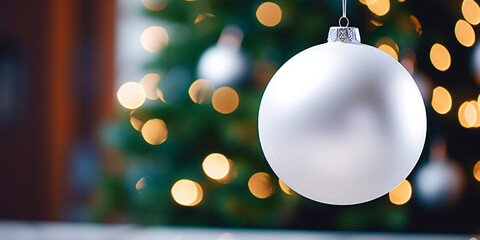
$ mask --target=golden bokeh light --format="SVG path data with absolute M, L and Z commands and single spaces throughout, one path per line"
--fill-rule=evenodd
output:
M 279 179 L 279 181 L 278 179 L 279 185 L 282 191 L 289 195 L 293 195 L 294 194 L 293 190 L 290 189 L 284 182 Z
M 369 21 L 374 25 L 378 27 L 384 25 L 382 24 L 384 23 L 377 20 L 373 19 Z
M 141 79 L 140 83 L 144 89 L 146 96 L 147 99 L 154 100 L 158 99 L 159 97 L 156 92 L 158 88 L 158 84 L 160 81 L 160 75 L 155 73 L 151 73 L 146 75 Z
M 223 114 L 228 114 L 234 111 L 238 107 L 239 103 L 239 97 L 236 91 L 233 89 L 229 87 L 221 87 L 214 92 L 212 96 L 212 104 L 215 110 Z
M 191 85 L 188 91 L 190 97 L 193 102 L 199 104 L 203 104 L 208 103 L 211 98 L 214 91 L 214 86 L 212 82 L 208 80 L 204 79 L 199 79 L 194 82 Z
M 194 24 L 196 24 L 202 21 L 208 17 L 214 17 L 216 16 L 210 13 L 201 13 L 198 15 L 197 16 L 194 21 Z
M 137 190 L 141 190 L 141 189 L 145 188 L 146 184 L 145 177 L 143 177 L 139 179 L 136 184 L 135 187 Z
M 223 178 L 216 180 L 221 183 L 226 184 L 236 179 L 236 178 L 238 174 L 233 161 L 229 159 L 228 158 L 229 167 L 229 171 L 227 175 Z
M 396 205 L 402 205 L 406 203 L 410 200 L 412 193 L 412 189 L 411 185 L 408 180 L 404 180 L 404 181 L 389 193 L 389 198 L 392 203 Z
M 475 165 L 473 170 L 473 174 L 476 180 L 479 181 L 480 181 L 480 161 L 478 161 Z
M 476 101 L 467 101 L 463 103 L 462 104 L 458 111 L 458 118 L 461 125 L 466 128 L 470 128 L 475 126 L 477 122 L 477 110 L 478 106 L 476 106 L 475 107 Z
M 480 105 L 480 93 L 477 98 L 477 101 Z M 479 107 L 480 107 L 480 106 L 479 105 Z
M 398 61 L 398 55 L 397 53 L 391 46 L 382 44 L 382 45 L 379 46 L 378 49 L 381 50 L 385 52 L 391 56 Z
M 130 117 L 130 122 L 132 126 L 135 130 L 140 131 L 142 128 L 144 123 L 140 120 L 136 118 L 133 116 Z
M 280 7 L 276 4 L 272 2 L 263 2 L 258 8 L 256 12 L 256 16 L 259 22 L 264 25 L 270 27 L 276 26 L 281 20 L 282 16 L 282 12 Z
M 383 37 L 377 42 L 375 46 L 378 48 L 382 45 L 386 45 L 391 47 L 398 55 L 399 51 L 399 48 L 395 41 L 392 39 L 388 37 Z
M 469 23 L 473 25 L 478 25 L 476 24 L 480 23 L 480 8 L 478 4 L 475 1 L 471 0 L 464 0 L 461 7 L 463 16 Z
M 173 196 L 174 201 L 181 205 L 186 206 L 194 206 L 200 203 L 203 198 L 203 191 L 200 185 L 196 182 L 190 180 L 184 179 L 177 181 L 172 187 L 171 192 L 172 198 Z
M 437 113 L 441 114 L 445 114 L 449 112 L 452 106 L 452 98 L 450 94 L 446 88 L 439 86 L 433 90 L 431 104 L 433 108 Z
M 271 177 L 267 173 L 261 172 L 259 172 L 252 175 L 248 182 L 248 187 L 250 191 L 254 196 L 258 198 L 263 199 L 267 198 L 273 194 L 274 189 L 271 183 Z
M 156 92 L 156 93 L 158 97 L 162 102 L 166 103 L 163 92 L 159 89 L 157 87 Z
M 416 32 L 420 35 L 422 34 L 422 27 L 419 21 L 414 15 L 410 15 L 409 18 L 410 22 L 412 23 L 414 27 Z
M 157 145 L 161 144 L 167 139 L 168 133 L 167 127 L 163 120 L 159 119 L 149 119 L 143 126 L 141 130 L 142 135 L 145 141 L 150 144 L 153 145 Z
M 133 82 L 127 82 L 120 87 L 117 93 L 117 98 L 120 104 L 124 107 L 128 109 L 135 109 L 141 106 L 142 106 L 145 101 L 146 96 L 145 92 L 143 88 L 139 83 Z
M 143 113 L 144 112 L 140 112 L 137 110 L 132 110 L 130 113 L 130 122 L 133 128 L 138 131 L 142 131 L 141 130 L 146 120 L 148 120 L 148 116 Z
M 143 48 L 147 51 L 152 53 L 157 52 L 164 48 L 168 44 L 169 38 L 167 31 L 162 27 L 160 26 L 150 26 L 143 32 L 140 38 L 140 42 Z
M 143 5 L 148 9 L 152 11 L 160 11 L 164 9 L 167 5 L 167 0 L 142 0 Z
M 465 110 L 468 103 L 469 102 L 465 102 L 459 107 L 458 112 L 458 119 L 460 123 L 463 127 L 468 128 L 470 127 L 466 121 L 465 116 Z
M 466 104 L 465 108 L 465 112 L 464 113 L 466 125 L 469 127 L 474 127 L 477 120 L 477 113 L 475 105 L 476 104 L 471 101 L 470 101 Z
M 431 62 L 435 68 L 441 71 L 445 71 L 450 67 L 451 63 L 451 57 L 449 51 L 442 45 L 438 43 L 435 43 L 432 47 L 430 51 L 430 58 Z
M 475 42 L 475 33 L 473 28 L 469 23 L 464 20 L 458 20 L 455 26 L 455 35 L 460 44 L 461 44 L 466 47 L 472 47 Z
M 229 173 L 230 169 L 230 165 L 229 161 L 224 155 L 217 153 L 212 153 L 205 158 L 202 164 L 203 169 L 206 175 L 211 178 L 215 180 L 219 180 L 225 178 Z
M 475 111 L 475 121 L 473 127 L 478 128 L 476 127 L 480 127 L 480 112 L 479 103 L 477 101 L 473 100 L 469 102 L 472 104 L 472 105 Z
M 398 61 L 398 57 L 399 49 L 398 45 L 396 44 L 394 40 L 388 37 L 383 37 L 376 43 L 376 47 L 381 50 L 385 52 L 394 58 Z
M 367 6 L 370 11 L 378 16 L 382 16 L 386 14 L 387 14 L 390 9 L 390 0 L 367 0 L 366 3 Z
M 367 4 L 367 0 L 359 0 L 359 2 L 365 5 Z

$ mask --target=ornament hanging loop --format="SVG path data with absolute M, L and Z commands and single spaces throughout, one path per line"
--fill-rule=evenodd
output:
M 352 43 L 359 44 L 361 43 L 360 38 L 360 34 L 358 28 L 353 27 L 349 27 L 349 20 L 347 16 L 346 17 L 346 12 L 347 0 L 342 0 L 342 15 L 339 19 L 339 26 L 334 26 L 330 27 L 330 28 L 327 39 L 328 42 L 333 42 Z M 341 25 L 343 21 L 344 25 Z
M 339 20 L 339 26 L 342 27 L 348 27 L 349 25 L 349 20 L 346 15 L 347 15 L 347 0 L 342 0 L 342 15 Z M 346 21 L 346 25 L 344 26 L 342 26 L 342 19 L 345 19 Z
M 342 27 L 348 27 L 349 25 L 349 20 L 346 16 L 342 16 L 341 18 L 340 16 L 339 22 L 339 26 Z M 342 20 L 345 19 L 346 21 L 346 25 L 344 26 L 342 26 Z

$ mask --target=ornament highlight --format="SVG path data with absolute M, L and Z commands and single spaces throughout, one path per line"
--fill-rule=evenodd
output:
M 265 90 L 260 106 L 258 123 L 261 146 L 269 164 L 278 177 L 290 188 L 301 195 L 319 202 L 336 205 L 348 205 L 366 202 L 384 195 L 402 183 L 415 166 L 422 151 L 426 134 L 426 113 L 422 97 L 418 88 L 410 74 L 400 63 L 381 50 L 361 43 L 358 29 L 351 27 L 331 27 L 328 37 L 328 42 L 307 49 L 299 53 L 285 63 L 275 74 Z

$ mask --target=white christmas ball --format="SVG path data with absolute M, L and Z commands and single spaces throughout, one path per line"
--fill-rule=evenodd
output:
M 241 50 L 227 45 L 218 44 L 207 49 L 200 57 L 197 69 L 197 74 L 199 78 L 207 79 L 213 82 L 216 87 L 235 84 L 245 76 L 247 65 L 246 57 Z
M 420 204 L 427 208 L 433 209 L 443 207 L 453 202 L 458 199 L 463 191 L 465 183 L 465 173 L 459 164 L 455 162 L 442 159 L 433 159 L 428 164 L 424 165 L 416 172 L 414 180 L 415 189 L 417 190 L 417 195 Z
M 373 47 L 358 43 L 329 42 L 312 47 L 299 53 L 285 63 L 272 78 L 266 89 L 261 102 L 259 113 L 259 134 L 261 145 L 267 160 L 273 170 L 282 181 L 297 193 L 315 201 L 336 205 L 348 205 L 361 203 L 375 199 L 391 191 L 407 177 L 414 167 L 422 151 L 426 134 L 426 113 L 422 97 L 417 86 L 409 73 L 397 61 L 387 54 Z

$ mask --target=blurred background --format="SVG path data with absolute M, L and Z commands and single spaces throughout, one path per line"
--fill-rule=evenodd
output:
M 284 62 L 303 49 L 326 42 L 328 27 L 337 25 L 341 12 L 341 0 L 276 0 L 271 2 L 255 0 L 75 0 L 13 1 L 1 0 L 0 8 L 0 219 L 118 223 L 159 225 L 308 229 L 325 230 L 417 232 L 474 234 L 480 232 L 480 163 L 479 133 L 480 49 L 476 43 L 480 15 L 480 6 L 473 0 L 347 0 L 350 25 L 360 28 L 363 43 L 375 46 L 397 59 L 413 76 L 422 92 L 428 113 L 428 130 L 425 148 L 417 166 L 407 180 L 387 195 L 365 204 L 339 207 L 316 203 L 294 193 L 273 174 L 262 154 L 257 135 L 257 113 L 263 91 L 271 77 Z

